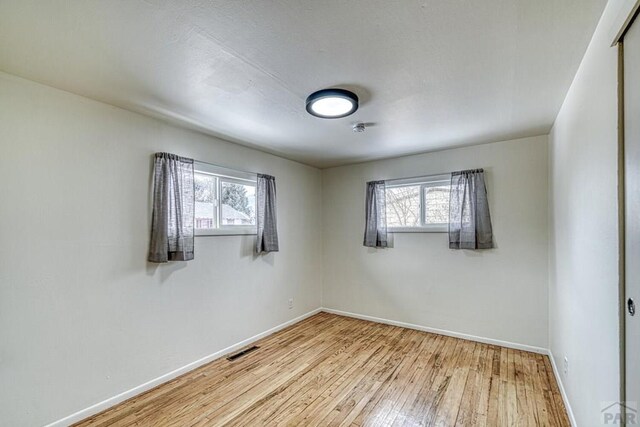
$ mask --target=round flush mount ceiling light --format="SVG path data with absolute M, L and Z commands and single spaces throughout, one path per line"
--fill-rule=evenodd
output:
M 316 117 L 329 119 L 346 117 L 354 113 L 358 108 L 358 97 L 352 92 L 342 89 L 333 88 L 329 89 L 324 89 L 313 93 L 306 99 L 306 109 L 308 113 Z

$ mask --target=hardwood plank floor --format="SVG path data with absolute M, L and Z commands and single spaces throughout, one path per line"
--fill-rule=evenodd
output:
M 257 426 L 270 425 L 309 426 L 570 426 L 547 356 L 324 313 L 320 313 L 257 342 L 259 349 L 231 362 L 221 358 L 81 422 L 76 426 Z

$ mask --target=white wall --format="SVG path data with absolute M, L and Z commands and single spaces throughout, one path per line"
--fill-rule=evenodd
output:
M 321 306 L 321 173 L 317 169 L 169 125 L 153 119 L 0 73 L 0 356 L 0 425 L 34 426 L 57 420 Z M 193 262 L 153 265 L 146 262 L 150 221 L 151 155 L 158 151 L 167 151 L 226 166 L 273 174 L 277 179 L 281 252 L 261 257 L 253 256 L 254 236 L 196 237 L 196 258 Z M 295 297 L 295 309 L 287 309 L 288 297 Z
M 601 425 L 601 410 L 605 401 L 619 400 L 618 252 L 617 191 L 617 49 L 611 47 L 611 23 L 616 18 L 619 1 L 613 1 L 608 4 L 550 134 L 550 338 L 550 346 L 578 426 Z M 565 375 L 562 368 L 565 355 L 569 360 L 569 374 Z
M 547 188 L 548 171 L 547 136 L 536 137 L 366 163 L 323 170 L 324 274 L 323 305 L 329 308 L 515 343 L 547 348 L 548 271 Z M 449 250 L 447 233 L 395 233 L 394 248 L 380 250 L 363 247 L 365 182 L 372 180 L 397 178 L 440 173 L 479 167 L 485 168 L 492 220 L 497 249 L 484 251 Z

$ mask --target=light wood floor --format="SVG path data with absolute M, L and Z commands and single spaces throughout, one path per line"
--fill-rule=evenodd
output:
M 276 425 L 325 426 L 333 425 L 376 426 L 424 425 L 451 426 L 570 426 L 547 356 L 328 314 L 320 313 L 256 343 L 261 348 L 233 362 L 219 359 L 78 424 L 82 426 L 207 426 L 219 425 L 250 426 Z

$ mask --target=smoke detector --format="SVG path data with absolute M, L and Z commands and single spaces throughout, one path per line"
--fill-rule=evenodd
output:
M 359 123 L 354 124 L 352 128 L 353 132 L 358 132 L 356 133 L 364 132 L 365 130 L 365 124 L 361 122 Z

